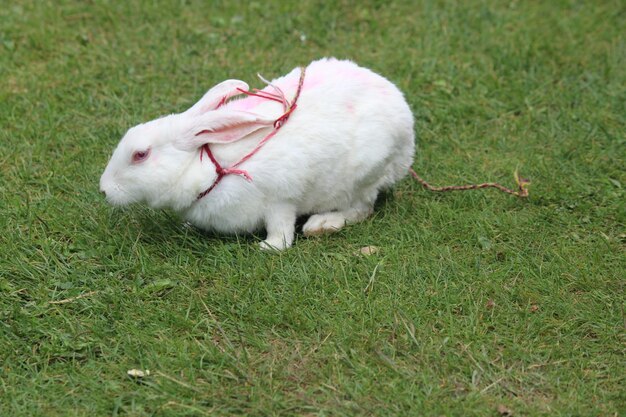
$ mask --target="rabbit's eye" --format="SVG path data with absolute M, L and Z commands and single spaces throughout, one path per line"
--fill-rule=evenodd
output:
M 142 162 L 148 158 L 150 151 L 150 149 L 148 149 L 144 151 L 137 151 L 133 153 L 132 158 L 132 162 L 134 163 L 138 163 Z

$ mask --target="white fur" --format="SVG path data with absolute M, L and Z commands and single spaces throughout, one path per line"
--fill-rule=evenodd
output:
M 309 64 L 297 109 L 273 138 L 251 158 L 239 167 L 252 175 L 252 183 L 237 175 L 228 175 L 206 196 L 197 201 L 198 194 L 207 189 L 216 178 L 214 166 L 206 156 L 200 161 L 200 146 L 208 142 L 217 160 L 225 167 L 237 162 L 271 131 L 271 122 L 283 114 L 282 104 L 249 96 L 234 100 L 215 110 L 222 97 L 230 97 L 239 93 L 234 88 L 247 88 L 243 81 L 229 80 L 211 89 L 199 102 L 186 112 L 167 116 L 131 128 L 120 142 L 100 180 L 100 187 L 110 203 L 117 205 L 144 202 L 153 207 L 174 209 L 190 222 L 200 228 L 228 233 L 252 232 L 265 227 L 268 238 L 260 245 L 264 248 L 283 249 L 292 245 L 296 216 L 312 214 L 303 229 L 306 236 L 340 229 L 347 223 L 362 221 L 370 215 L 379 190 L 392 185 L 406 174 L 412 162 L 414 153 L 413 116 L 401 92 L 388 80 L 349 61 L 322 59 Z M 291 100 L 296 91 L 300 70 L 296 68 L 289 74 L 272 82 Z M 133 152 L 150 149 L 150 156 L 141 163 L 132 163 Z M 266 91 L 275 92 L 269 86 Z

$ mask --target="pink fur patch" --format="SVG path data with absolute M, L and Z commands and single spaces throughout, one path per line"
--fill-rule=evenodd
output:
M 283 91 L 287 99 L 291 101 L 298 87 L 299 79 L 299 72 L 293 72 L 288 75 L 272 83 Z M 260 97 L 248 96 L 248 97 L 234 100 L 226 104 L 225 107 L 232 110 L 251 111 L 259 105 L 267 102 L 268 100 Z M 322 73 L 321 75 L 319 72 L 311 74 L 308 72 L 301 90 L 303 91 L 309 90 L 322 83 L 325 78 Z M 275 91 L 271 86 L 267 86 L 261 90 L 262 92 L 275 93 Z

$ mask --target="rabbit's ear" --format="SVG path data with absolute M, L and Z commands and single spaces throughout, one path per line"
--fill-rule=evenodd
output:
M 249 87 L 244 81 L 238 80 L 226 80 L 210 89 L 198 102 L 185 112 L 185 113 L 193 115 L 200 115 L 208 111 L 214 110 L 218 108 L 223 104 L 231 97 L 232 97 L 243 93 L 239 90 L 248 91 Z
M 207 143 L 230 143 L 239 140 L 252 133 L 262 128 L 273 126 L 274 119 L 268 119 L 251 112 L 228 110 L 216 110 L 194 118 L 192 127 L 189 133 L 175 143 L 179 149 L 188 150 L 196 149 Z

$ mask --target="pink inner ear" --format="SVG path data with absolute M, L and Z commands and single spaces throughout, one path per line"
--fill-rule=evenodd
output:
M 242 139 L 248 135 L 264 127 L 271 126 L 271 122 L 263 122 L 258 121 L 254 122 L 243 123 L 222 127 L 214 130 L 208 129 L 203 130 L 195 134 L 195 136 L 199 136 L 203 135 L 204 143 L 230 143 Z
M 226 95 L 222 97 L 222 98 L 219 102 L 215 108 L 215 110 L 219 109 L 220 107 L 224 105 L 229 97 Z
M 199 109 L 199 113 L 204 113 L 208 111 L 216 110 L 220 108 L 232 97 L 243 93 L 236 89 L 222 96 L 217 98 L 212 101 L 208 102 L 203 106 Z
M 209 102 L 207 103 L 203 106 L 198 109 L 198 113 L 204 113 L 209 111 L 214 110 L 221 106 L 226 99 L 226 97 L 225 97 L 217 103 L 219 104 L 215 104 L 215 102 Z
M 238 80 L 227 80 L 210 89 L 197 103 L 188 110 L 189 113 L 198 115 L 203 114 L 209 111 L 215 110 L 221 107 L 232 97 L 241 94 L 240 89 L 246 90 L 249 88 L 245 82 Z

